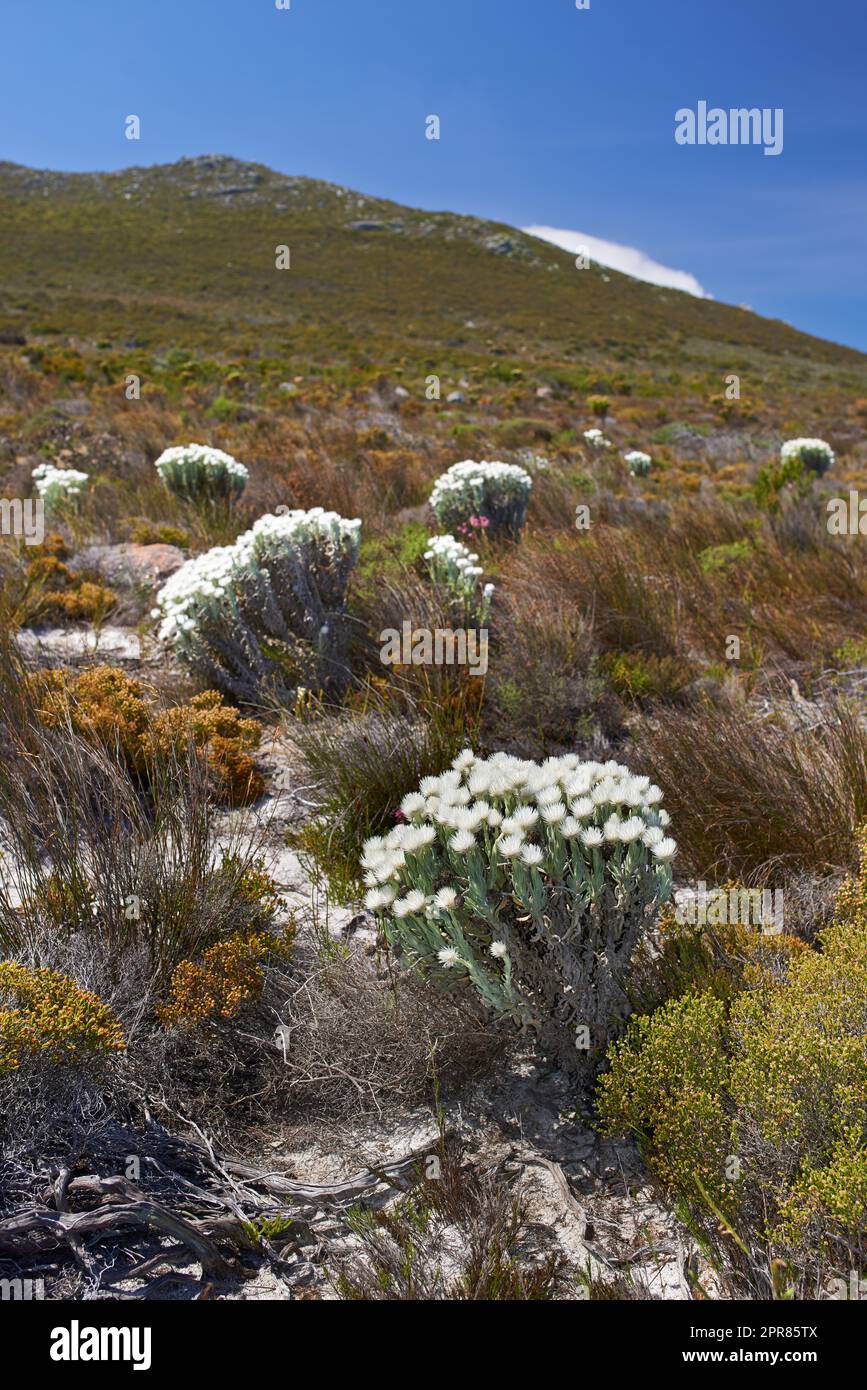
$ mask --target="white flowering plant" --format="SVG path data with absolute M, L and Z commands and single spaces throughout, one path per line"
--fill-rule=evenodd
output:
M 486 622 L 489 616 L 494 587 L 492 583 L 482 584 L 484 569 L 478 564 L 479 556 L 450 535 L 428 537 L 428 549 L 424 553 L 431 579 L 438 588 L 444 591 L 450 603 L 463 621 Z
M 592 448 L 596 450 L 600 450 L 607 449 L 612 447 L 611 443 L 604 435 L 601 429 L 595 427 L 587 429 L 583 433 L 583 437 L 586 443 Z
M 47 511 L 61 514 L 75 509 L 81 496 L 86 492 L 89 481 L 89 475 L 79 470 L 66 468 L 61 469 L 50 463 L 39 464 L 31 472 L 38 498 L 45 504 Z
M 442 776 L 426 778 L 401 802 L 402 824 L 365 842 L 362 859 L 367 887 L 366 906 L 377 915 L 386 941 L 408 964 L 444 988 L 472 987 L 490 1009 L 537 1034 L 541 1046 L 570 1070 L 581 1071 L 600 1051 L 628 1011 L 625 978 L 635 948 L 659 905 L 670 896 L 675 843 L 666 833 L 669 822 L 660 789 L 616 762 L 583 761 L 575 755 L 553 757 L 540 764 L 499 752 L 486 760 L 465 749 Z
M 430 499 L 430 504 L 441 527 L 451 532 L 469 524 L 471 517 L 486 518 L 491 534 L 500 533 L 518 539 L 525 520 L 533 480 L 529 473 L 518 465 L 495 461 L 479 461 L 466 460 L 453 465 L 436 480 Z
M 799 461 L 805 470 L 811 471 L 821 476 L 835 464 L 835 454 L 828 443 L 818 438 L 796 438 L 784 442 L 780 451 L 780 462 L 784 464 L 794 461 Z
M 253 699 L 269 688 L 282 702 L 293 701 L 298 685 L 328 687 L 344 675 L 345 603 L 349 574 L 357 559 L 361 522 L 315 508 L 264 515 L 231 546 L 213 548 L 183 565 L 159 591 L 152 616 L 160 619 L 159 635 L 186 664 L 239 699 Z
M 644 452 L 637 450 L 628 451 L 624 456 L 624 460 L 631 475 L 639 477 L 645 477 L 649 472 L 652 465 L 652 460 L 651 456 Z
M 156 461 L 155 467 L 167 489 L 184 500 L 194 502 L 226 500 L 234 500 L 243 492 L 249 477 L 248 469 L 229 454 L 212 447 L 194 443 L 166 449 Z

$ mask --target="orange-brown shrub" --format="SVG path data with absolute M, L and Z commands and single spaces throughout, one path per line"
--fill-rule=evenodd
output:
M 62 537 L 51 533 L 44 540 L 39 554 L 23 563 L 16 561 L 3 567 L 1 611 L 4 623 L 12 627 L 38 622 L 88 621 L 100 622 L 116 602 L 115 592 L 87 574 L 74 572 L 63 562 L 67 557 L 67 549 Z
M 96 667 L 74 676 L 59 670 L 41 672 L 29 678 L 36 697 L 38 717 L 51 728 L 70 724 L 78 733 L 118 753 L 137 777 L 149 784 L 156 762 L 183 757 L 193 748 L 206 756 L 215 800 L 237 806 L 257 800 L 265 785 L 249 754 L 258 746 L 262 732 L 255 720 L 241 719 L 237 708 L 224 704 L 220 694 L 210 690 L 193 697 L 189 704 L 156 711 L 142 683 L 115 667 Z
M 237 933 L 205 950 L 200 961 L 182 961 L 173 972 L 170 987 L 170 1002 L 158 1010 L 158 1018 L 168 1026 L 182 1024 L 195 1025 L 218 1018 L 227 1019 L 234 1017 L 244 1004 L 261 996 L 266 962 L 290 958 L 295 931 L 291 924 L 279 938 L 267 932 Z

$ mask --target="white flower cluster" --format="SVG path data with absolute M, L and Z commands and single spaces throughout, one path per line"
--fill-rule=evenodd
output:
M 645 908 L 669 896 L 676 844 L 666 833 L 670 818 L 660 806 L 661 790 L 616 762 L 583 761 L 575 755 L 548 758 L 542 765 L 499 752 L 486 760 L 465 749 L 442 776 L 426 778 L 400 803 L 405 822 L 364 844 L 362 862 L 367 886 L 366 907 L 381 916 L 387 940 L 398 943 L 413 963 L 442 982 L 442 970 L 462 972 L 491 1007 L 524 1019 L 539 1007 L 538 990 L 524 985 L 523 974 L 537 980 L 541 971 L 558 974 L 549 999 L 559 1002 L 568 981 L 614 965 L 619 950 L 627 957 L 645 924 Z M 595 983 L 591 992 L 601 1008 L 604 994 Z
M 216 547 L 184 563 L 159 591 L 152 617 L 162 619 L 158 637 L 194 661 L 203 629 L 223 626 L 230 632 L 240 621 L 238 602 L 250 580 L 271 582 L 270 565 L 279 560 L 295 559 L 302 569 L 308 570 L 315 555 L 325 567 L 340 561 L 354 563 L 358 555 L 361 520 L 346 520 L 335 513 L 315 508 L 264 515 L 231 546 Z
M 32 470 L 32 477 L 39 499 L 43 501 L 48 510 L 59 512 L 75 505 L 80 495 L 86 490 L 89 478 L 87 473 L 74 469 L 60 469 L 49 463 L 39 465 Z
M 155 466 L 166 487 L 177 496 L 190 500 L 210 499 L 239 496 L 244 489 L 249 477 L 248 469 L 229 454 L 213 447 L 197 444 L 167 448 L 156 461 Z
M 335 512 L 315 507 L 308 510 L 294 509 L 261 516 L 249 531 L 238 538 L 234 545 L 241 563 L 245 564 L 259 560 L 266 561 L 272 557 L 286 552 L 287 548 L 301 549 L 312 545 L 322 551 L 328 559 L 350 557 L 354 564 L 358 554 L 362 521 L 357 518 L 347 520 Z
M 185 646 L 187 638 L 193 638 L 205 609 L 213 612 L 222 601 L 231 599 L 233 581 L 237 567 L 237 557 L 234 545 L 214 548 L 189 560 L 175 572 L 159 592 L 151 616 L 162 619 L 158 634 L 160 640 L 180 648 Z
M 478 564 L 479 556 L 451 535 L 429 537 L 428 548 L 424 553 L 433 583 L 445 590 L 464 616 L 482 622 L 486 621 L 489 614 L 494 588 L 493 583 L 481 584 L 484 569 Z
M 587 429 L 583 432 L 583 436 L 588 445 L 595 449 L 606 449 L 612 447 L 610 442 L 604 435 L 601 429 L 595 427 Z
M 441 526 L 452 528 L 468 523 L 471 517 L 486 518 L 493 532 L 503 531 L 517 538 L 523 525 L 533 481 L 529 473 L 518 465 L 503 462 L 466 460 L 453 465 L 436 480 L 429 501 Z
M 630 473 L 634 476 L 644 477 L 649 473 L 652 463 L 652 459 L 650 455 L 641 451 L 635 450 L 625 453 L 624 458 Z
M 781 463 L 785 463 L 792 459 L 799 459 L 806 468 L 822 475 L 835 464 L 835 454 L 828 443 L 818 438 L 796 438 L 783 443 L 780 452 Z

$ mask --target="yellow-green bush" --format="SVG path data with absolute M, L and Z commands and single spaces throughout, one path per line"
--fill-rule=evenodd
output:
M 833 927 L 820 937 L 820 950 L 799 955 L 783 985 L 772 981 L 767 975 L 735 1001 L 730 1016 L 731 1052 L 730 1095 L 768 1145 L 791 1148 L 807 1161 L 812 1158 L 821 1135 L 830 1145 L 854 1123 L 867 1127 L 867 925 L 850 923 Z
M 665 1004 L 653 1014 L 631 1021 L 625 1039 L 612 1051 L 612 1069 L 599 1080 L 599 1112 L 605 1132 L 630 1134 L 639 1139 L 649 1165 L 669 1189 L 700 1201 L 702 1184 L 718 1198 L 725 1195 L 725 1157 L 731 1150 L 731 1124 L 723 1105 L 729 1078 L 726 1008 L 724 1002 L 707 993 L 688 993 Z
M 224 852 L 221 862 L 215 870 L 215 876 L 230 886 L 233 899 L 245 913 L 244 931 L 248 933 L 263 930 L 270 925 L 283 900 L 281 891 L 276 882 L 264 867 L 264 858 L 245 863 L 237 854 Z M 294 934 L 294 927 L 286 929 L 287 939 Z
M 816 950 L 801 946 L 758 953 L 740 969 L 730 998 L 711 988 L 686 991 L 648 1016 L 633 1018 L 624 1039 L 610 1049 L 611 1070 L 599 1080 L 598 1105 L 603 1131 L 637 1136 L 652 1172 L 695 1212 L 712 1210 L 743 1238 L 804 1269 L 835 1253 L 848 1269 L 853 1250 L 867 1245 L 867 836 L 860 831 L 861 870 L 839 891 L 834 924 L 819 936 Z
M 175 546 L 181 549 L 188 549 L 191 544 L 191 538 L 189 532 L 183 528 L 169 524 L 155 524 L 144 518 L 135 518 L 130 521 L 131 530 L 129 535 L 133 543 L 141 545 L 161 544 Z
M 867 1155 L 862 1134 L 856 1122 L 835 1144 L 830 1160 L 824 1167 L 816 1168 L 807 1165 L 796 1181 L 789 1197 L 783 1204 L 777 1230 L 778 1238 L 793 1248 L 808 1243 L 825 1254 L 829 1253 L 829 1243 L 836 1232 L 863 1233 L 867 1222 Z
M 26 1058 L 41 1058 L 54 1063 L 76 1064 L 86 1056 L 103 1056 L 123 1049 L 125 1045 L 119 1022 L 108 1005 L 91 992 L 81 988 L 74 980 L 56 971 L 28 967 L 17 961 L 0 961 L 0 1074 L 17 1070 Z

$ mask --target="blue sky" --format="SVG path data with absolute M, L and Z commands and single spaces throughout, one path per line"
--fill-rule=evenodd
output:
M 107 170 L 215 151 L 264 162 L 282 171 L 320 177 L 415 206 L 477 214 L 511 223 L 574 230 L 629 247 L 693 275 L 709 294 L 867 351 L 867 101 L 867 14 L 852 0 L 590 0 L 590 10 L 576 10 L 575 0 L 292 0 L 288 12 L 261 0 L 3 0 L 0 157 L 46 169 Z M 712 107 L 783 108 L 785 146 L 776 158 L 753 146 L 680 146 L 674 141 L 675 111 L 704 100 Z M 143 136 L 137 144 L 124 138 L 124 117 L 139 114 Z M 442 119 L 439 142 L 424 139 L 425 116 L 435 113 Z

